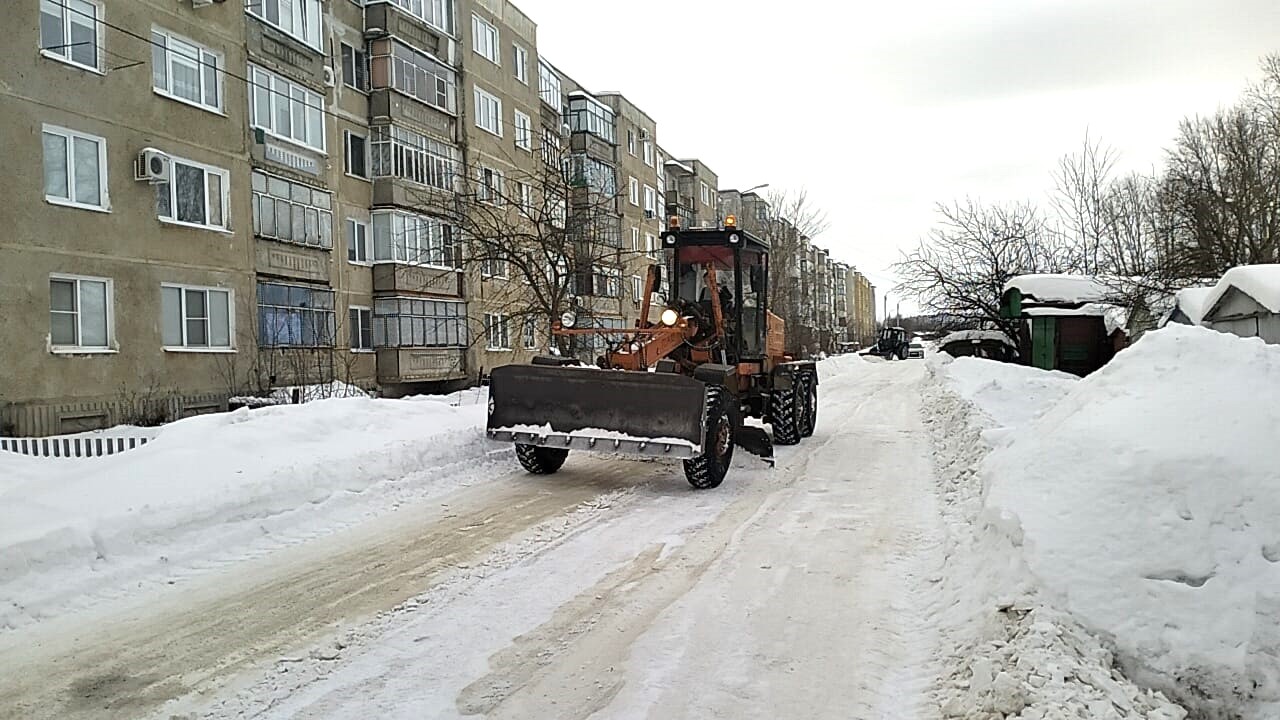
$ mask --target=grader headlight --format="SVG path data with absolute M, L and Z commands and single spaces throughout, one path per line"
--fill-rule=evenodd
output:
M 662 313 L 660 317 L 660 322 L 664 325 L 670 327 L 675 326 L 679 319 L 680 315 L 674 308 L 667 308 Z

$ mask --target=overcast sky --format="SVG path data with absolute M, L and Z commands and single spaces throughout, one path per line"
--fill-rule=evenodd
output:
M 991 200 L 1045 198 L 1057 158 L 1080 147 L 1086 132 L 1119 150 L 1123 168 L 1148 169 L 1159 163 L 1183 116 L 1208 113 L 1239 98 L 1247 82 L 1257 80 L 1260 57 L 1280 50 L 1280 0 L 798 0 L 778 1 L 680 0 L 616 1 L 514 0 L 538 24 L 539 50 L 554 64 L 593 91 L 619 90 L 658 122 L 658 143 L 678 157 L 698 157 L 719 173 L 721 187 L 742 189 L 767 181 L 774 189 L 804 186 L 829 213 L 833 224 L 817 241 L 877 280 L 878 296 L 894 281 L 886 269 L 934 223 L 934 203 L 970 196 Z

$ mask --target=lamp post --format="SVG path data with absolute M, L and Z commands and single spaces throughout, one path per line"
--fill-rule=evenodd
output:
M 764 183 L 752 187 L 748 189 L 741 192 L 740 194 L 744 195 L 759 189 L 769 187 L 769 183 Z

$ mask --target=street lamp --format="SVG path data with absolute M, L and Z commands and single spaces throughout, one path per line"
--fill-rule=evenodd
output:
M 759 189 L 769 187 L 769 183 L 764 183 L 752 187 L 740 193 L 744 195 Z

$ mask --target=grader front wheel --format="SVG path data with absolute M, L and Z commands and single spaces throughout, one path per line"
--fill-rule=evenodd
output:
M 706 399 L 707 407 L 706 414 L 707 422 L 702 455 L 683 461 L 686 479 L 695 489 L 708 489 L 717 487 L 722 483 L 733 457 L 735 424 L 728 405 L 730 398 L 727 389 L 709 384 Z

